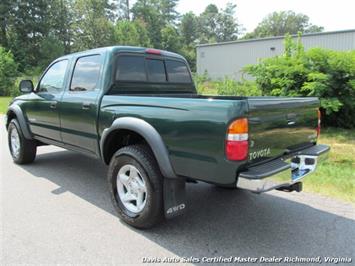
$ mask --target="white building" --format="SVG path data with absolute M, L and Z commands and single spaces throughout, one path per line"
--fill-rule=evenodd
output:
M 200 74 L 207 72 L 208 76 L 213 79 L 218 79 L 227 76 L 236 79 L 240 79 L 242 76 L 242 68 L 247 65 L 257 63 L 259 59 L 273 56 L 281 54 L 284 52 L 284 36 L 274 37 L 256 39 L 242 40 L 220 43 L 197 45 L 197 73 Z M 305 49 L 316 47 L 345 51 L 355 49 L 355 29 L 350 30 L 304 34 L 301 39 Z

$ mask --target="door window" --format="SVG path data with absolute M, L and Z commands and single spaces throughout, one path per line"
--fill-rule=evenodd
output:
M 101 64 L 101 55 L 93 55 L 91 56 L 87 56 L 79 58 L 76 63 L 74 70 L 70 88 L 71 91 L 92 91 L 96 89 L 98 84 L 100 72 Z
M 57 94 L 62 92 L 64 88 L 64 83 L 65 75 L 68 63 L 68 60 L 63 60 L 53 64 L 47 71 L 44 75 L 41 80 L 38 88 L 38 92 L 45 92 L 53 94 Z

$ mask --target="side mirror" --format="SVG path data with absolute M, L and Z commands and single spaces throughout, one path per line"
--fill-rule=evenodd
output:
M 33 84 L 31 80 L 22 80 L 19 85 L 19 88 L 22 93 L 31 93 L 34 89 L 34 88 Z

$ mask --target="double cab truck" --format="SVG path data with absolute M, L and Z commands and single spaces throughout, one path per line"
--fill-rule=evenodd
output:
M 204 181 L 221 187 L 244 189 L 258 193 L 276 189 L 283 191 L 301 191 L 303 178 L 316 170 L 316 166 L 328 153 L 330 147 L 316 143 L 320 130 L 319 99 L 310 97 L 252 97 L 230 96 L 206 96 L 197 94 L 187 61 L 180 55 L 166 51 L 136 47 L 115 46 L 95 49 L 63 56 L 52 62 L 44 72 L 36 86 L 29 80 L 23 80 L 20 84 L 21 96 L 15 98 L 9 105 L 6 118 L 9 148 L 14 162 L 18 164 L 28 164 L 35 160 L 37 147 L 43 145 L 53 145 L 98 158 L 108 165 L 107 181 L 112 201 L 120 219 L 137 228 L 148 228 L 158 223 L 161 219 L 174 217 L 184 212 L 188 205 L 185 198 L 185 182 Z

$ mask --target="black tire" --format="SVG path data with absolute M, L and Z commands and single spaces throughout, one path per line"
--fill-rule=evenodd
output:
M 120 219 L 132 226 L 140 229 L 149 228 L 160 222 L 163 218 L 163 179 L 156 161 L 149 147 L 142 145 L 130 145 L 132 146 L 127 146 L 120 149 L 114 154 L 111 160 L 108 171 L 108 182 L 111 199 Z M 143 209 L 138 213 L 133 213 L 126 208 L 122 202 L 118 194 L 116 181 L 119 170 L 126 165 L 132 165 L 139 170 L 141 176 L 145 183 L 146 189 L 146 202 Z
M 13 119 L 9 124 L 8 129 L 8 144 L 10 152 L 14 162 L 17 164 L 27 164 L 32 163 L 35 159 L 37 150 L 37 146 L 35 141 L 26 139 L 24 136 L 20 126 L 17 120 Z M 13 151 L 11 143 L 11 135 L 14 130 L 16 130 L 18 134 L 19 138 L 19 151 L 17 154 Z

